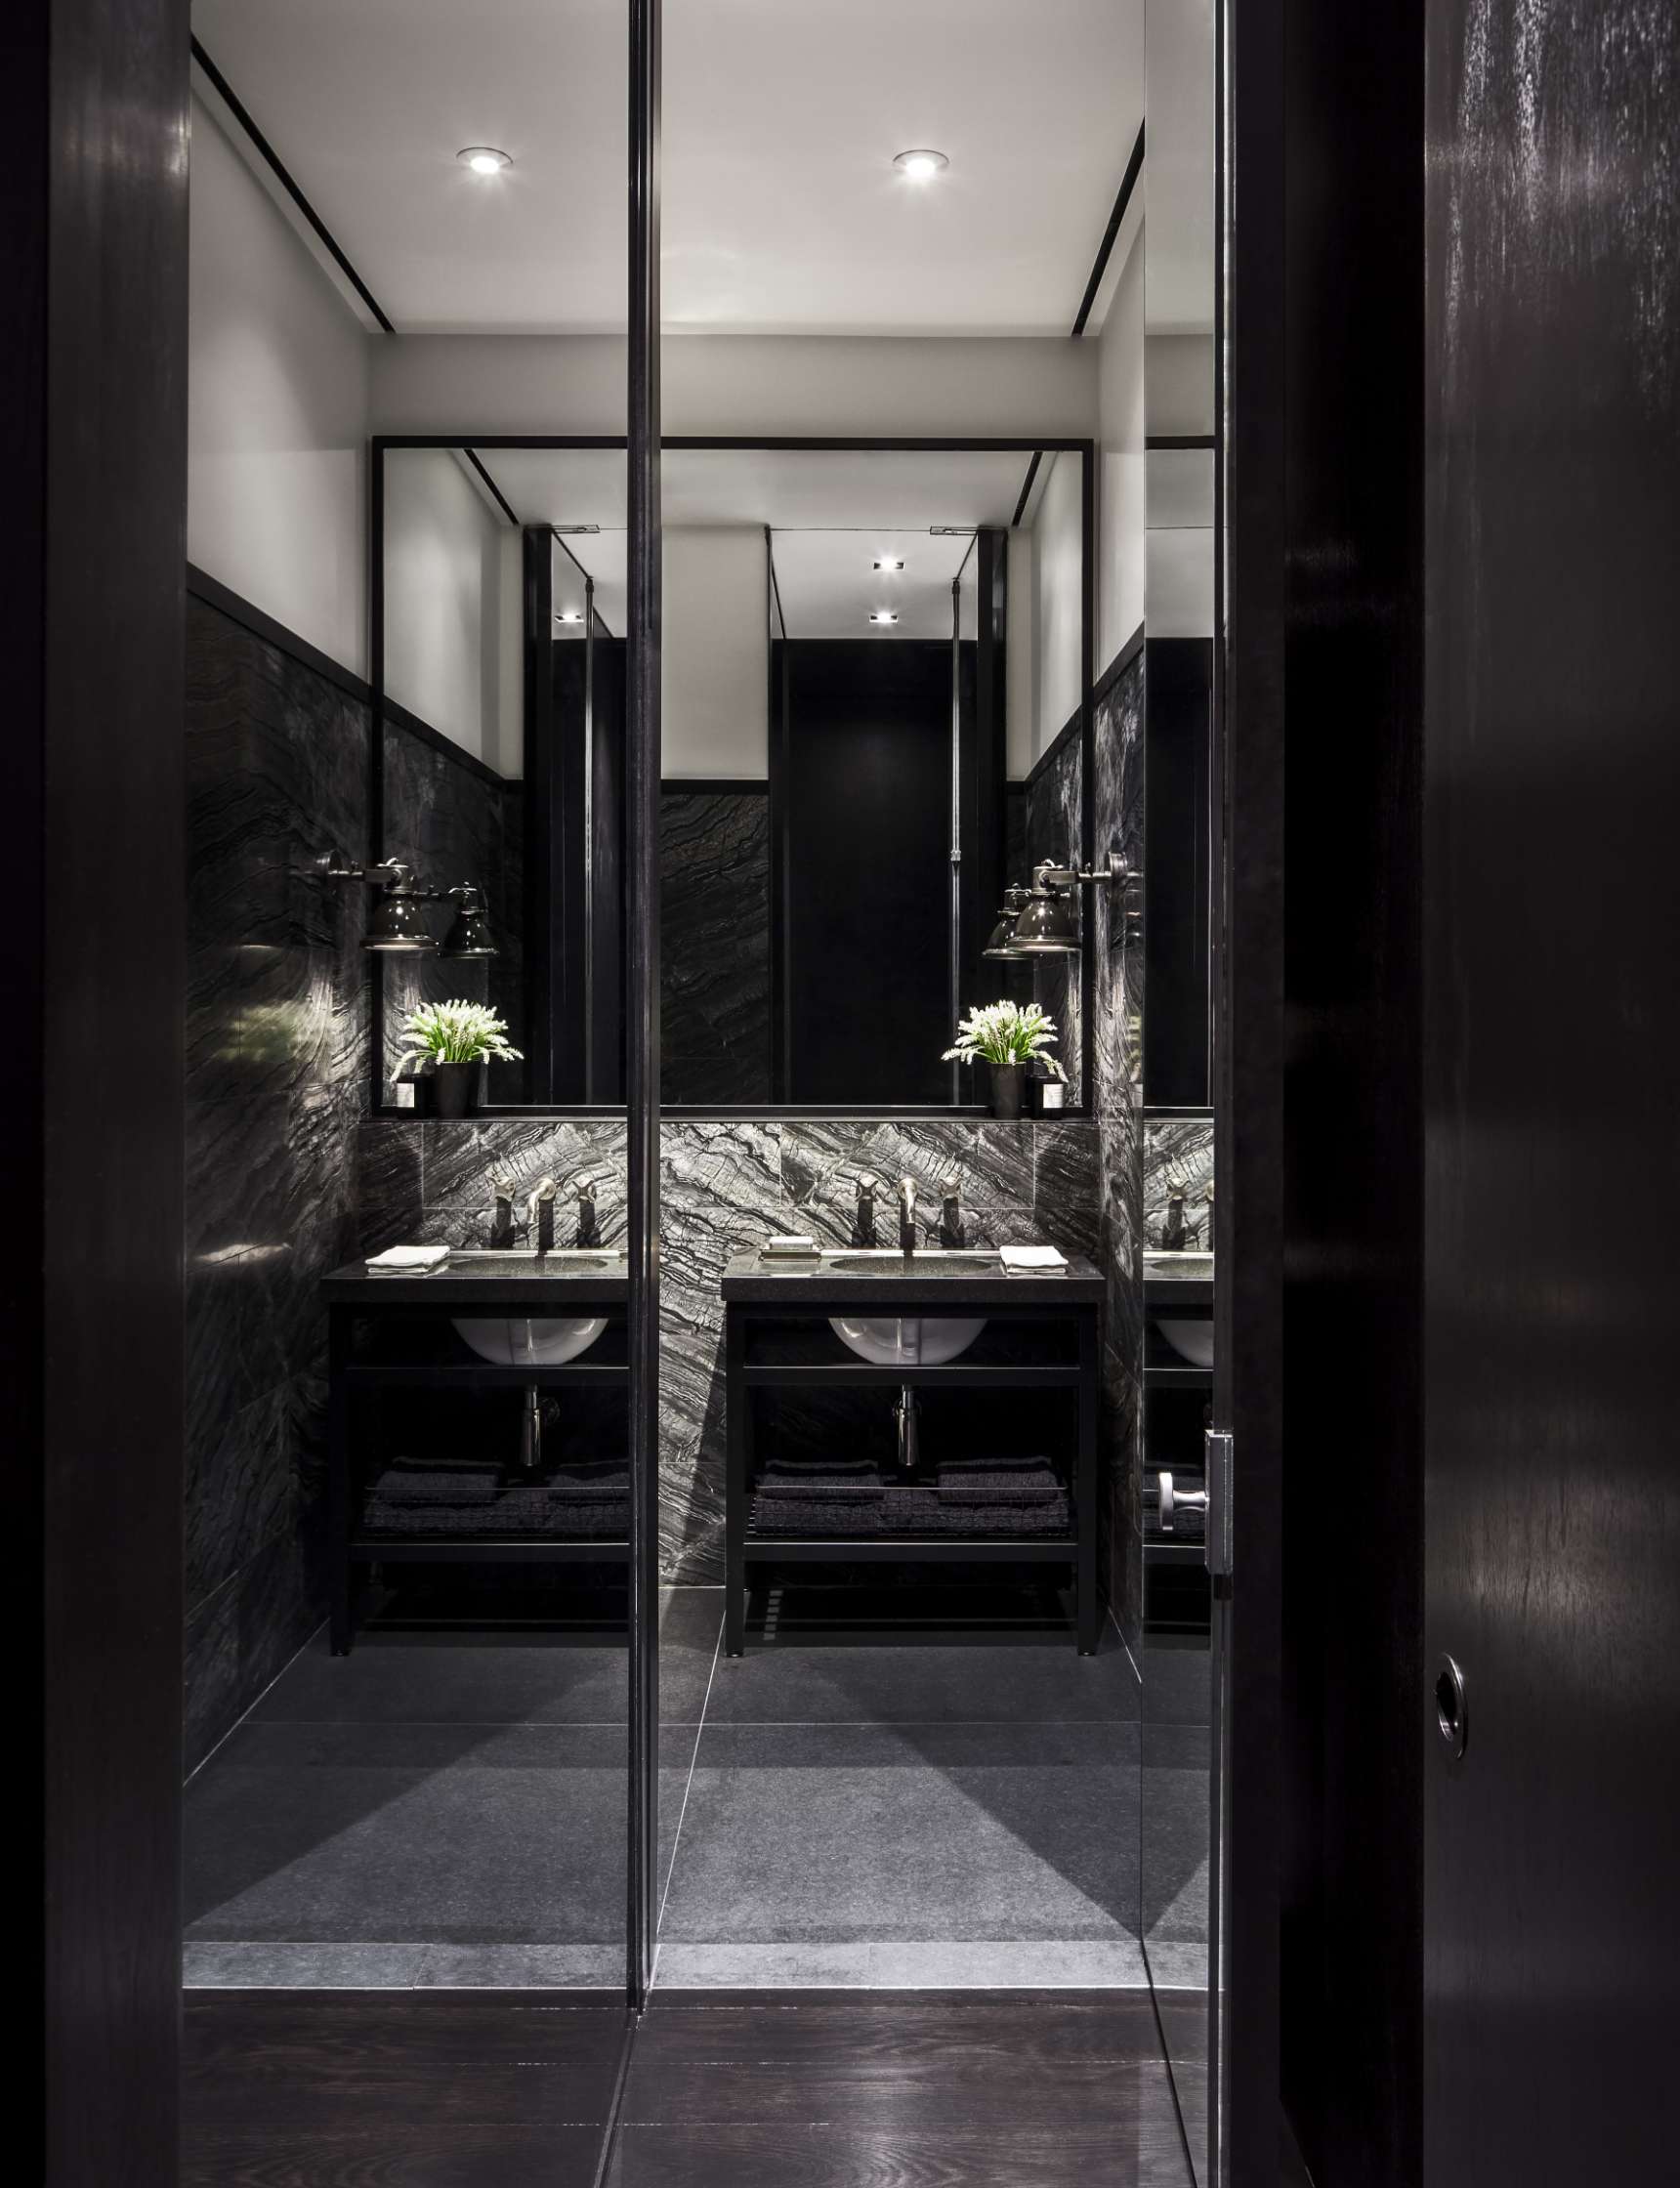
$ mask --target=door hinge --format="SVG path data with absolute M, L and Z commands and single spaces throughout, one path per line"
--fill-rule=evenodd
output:
M 1231 1432 L 1204 1431 L 1204 1477 L 1206 1489 L 1205 1564 L 1210 1577 L 1229 1579 L 1232 1573 L 1232 1506 L 1234 1441 Z

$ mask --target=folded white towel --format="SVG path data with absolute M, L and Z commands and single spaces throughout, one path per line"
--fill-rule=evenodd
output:
M 445 1245 L 404 1245 L 395 1246 L 367 1259 L 364 1265 L 371 1270 L 417 1272 L 430 1272 L 447 1261 L 450 1249 Z
M 1065 1268 L 1069 1265 L 1066 1257 L 1054 1246 L 1004 1245 L 999 1250 L 999 1259 L 1006 1272 L 1047 1271 Z
M 774 1235 L 767 1241 L 763 1250 L 770 1254 L 810 1255 L 818 1251 L 817 1239 L 810 1235 Z

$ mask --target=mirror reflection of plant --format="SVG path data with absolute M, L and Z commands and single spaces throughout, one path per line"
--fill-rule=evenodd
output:
M 942 1061 L 986 1062 L 995 1065 L 1043 1064 L 1057 1079 L 1067 1082 L 1067 1075 L 1059 1060 L 1044 1051 L 1059 1038 L 1054 1022 L 1035 1002 L 1023 1004 L 1002 1000 L 973 1009 L 958 1022 L 956 1044 L 943 1054 Z
M 507 1023 L 486 1005 L 463 999 L 422 1003 L 407 1016 L 400 1039 L 415 1061 L 429 1057 L 440 1063 L 523 1060 L 523 1053 L 509 1044 Z

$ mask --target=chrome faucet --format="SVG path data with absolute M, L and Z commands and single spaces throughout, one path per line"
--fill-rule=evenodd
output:
M 554 1247 L 554 1203 L 558 1190 L 554 1178 L 546 1175 L 531 1193 L 526 1204 L 526 1224 L 527 1240 L 538 1253 L 549 1253 Z
M 492 1180 L 493 1211 L 489 1243 L 492 1249 L 507 1250 L 513 1246 L 515 1235 L 514 1216 L 513 1210 L 515 1188 L 512 1178 L 499 1177 Z
M 956 1185 L 943 1196 L 940 1235 L 942 1247 L 948 1249 L 961 1249 L 966 1243 L 966 1240 L 962 1208 L 960 1185 Z
M 1166 1213 L 1161 1226 L 1160 1244 L 1163 1249 L 1174 1251 L 1184 1251 L 1187 1241 L 1185 1216 L 1185 1194 L 1183 1188 L 1176 1188 L 1169 1193 Z
M 875 1197 L 878 1183 L 874 1178 L 860 1175 L 857 1182 L 857 1194 L 853 1244 L 866 1248 L 876 1245 Z
M 598 1215 L 594 1181 L 586 1177 L 579 1177 L 574 1186 L 577 1201 L 575 1244 L 578 1248 L 591 1248 L 600 1243 Z
M 901 1181 L 898 1189 L 900 1204 L 900 1251 L 906 1255 L 914 1254 L 916 1246 L 916 1192 L 915 1181 L 906 1175 Z

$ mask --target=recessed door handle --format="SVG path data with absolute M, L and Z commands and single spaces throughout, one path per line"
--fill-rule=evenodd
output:
M 1437 1663 L 1433 1695 L 1437 1731 L 1452 1761 L 1463 1758 L 1467 1743 L 1467 1693 L 1463 1672 L 1451 1654 L 1443 1653 Z

